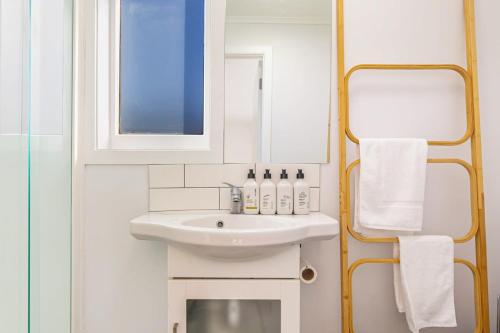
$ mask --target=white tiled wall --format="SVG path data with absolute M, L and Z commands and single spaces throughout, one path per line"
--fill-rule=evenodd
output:
M 150 165 L 149 168 L 149 188 L 179 188 L 184 187 L 185 182 L 184 171 L 185 168 L 184 165 Z
M 249 169 L 255 169 L 255 164 L 216 164 L 206 165 L 201 164 L 201 165 L 185 165 L 186 187 L 228 187 L 222 183 L 226 182 L 239 187 L 243 186 L 248 174 Z
M 162 189 L 150 189 L 150 211 L 189 210 L 207 210 L 212 209 L 216 210 L 219 209 L 219 188 L 166 188 Z
M 320 164 L 209 164 L 181 165 L 149 165 L 149 210 L 154 212 L 167 211 L 196 210 L 230 210 L 230 189 L 222 183 L 227 182 L 242 187 L 247 177 L 249 169 L 255 169 L 259 184 L 262 180 L 265 169 L 271 169 L 272 178 L 277 184 L 282 169 L 286 169 L 289 175 L 289 180 L 293 183 L 296 178 L 297 170 L 302 169 L 305 174 L 305 178 L 311 187 L 311 211 L 320 211 Z

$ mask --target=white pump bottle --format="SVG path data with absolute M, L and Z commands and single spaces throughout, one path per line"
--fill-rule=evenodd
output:
M 284 168 L 280 176 L 280 181 L 277 185 L 277 213 L 281 215 L 289 215 L 293 213 L 293 192 L 294 192 L 292 184 L 288 180 L 288 174 Z
M 304 180 L 305 176 L 302 170 L 303 169 L 299 169 L 297 175 L 297 180 L 294 184 L 294 213 L 298 215 L 306 215 L 310 213 L 310 188 L 309 184 Z
M 264 176 L 264 180 L 260 186 L 260 210 L 261 214 L 268 215 L 272 215 L 276 213 L 276 188 L 275 184 L 271 180 L 272 177 L 269 169 L 266 169 Z
M 255 215 L 259 213 L 259 199 L 260 201 L 259 192 L 259 187 L 255 179 L 255 174 L 253 169 L 250 169 L 248 175 L 248 180 L 244 183 L 243 188 L 243 210 L 245 214 Z

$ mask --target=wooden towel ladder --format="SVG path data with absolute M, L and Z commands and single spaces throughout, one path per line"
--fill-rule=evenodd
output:
M 340 232 L 342 307 L 342 333 L 354 333 L 352 294 L 352 280 L 353 274 L 358 267 L 365 264 L 391 264 L 398 263 L 398 259 L 378 258 L 370 258 L 360 259 L 350 264 L 348 260 L 348 241 L 350 236 L 359 241 L 367 243 L 398 243 L 398 238 L 386 238 L 366 237 L 354 231 L 352 226 L 350 194 L 350 176 L 355 166 L 359 164 L 359 160 L 347 165 L 346 148 L 347 139 L 354 143 L 359 143 L 359 140 L 351 130 L 349 124 L 349 80 L 354 72 L 366 70 L 443 70 L 454 71 L 464 80 L 466 95 L 466 110 L 467 126 L 466 131 L 462 137 L 451 141 L 428 141 L 429 145 L 438 146 L 453 146 L 460 145 L 470 140 L 471 152 L 471 163 L 458 159 L 447 158 L 437 159 L 429 159 L 428 163 L 436 163 L 457 164 L 465 168 L 470 178 L 470 190 L 472 221 L 469 231 L 463 236 L 455 239 L 455 243 L 463 243 L 475 239 L 476 264 L 461 258 L 454 259 L 456 263 L 464 265 L 470 269 L 474 278 L 475 313 L 476 319 L 475 333 L 490 333 L 489 316 L 487 268 L 483 176 L 477 71 L 475 27 L 474 0 L 464 0 L 465 29 L 467 69 L 451 64 L 364 64 L 355 66 L 346 72 L 344 55 L 344 0 L 337 0 L 337 29 L 339 116 L 339 169 L 340 197 L 340 216 L 341 228 Z

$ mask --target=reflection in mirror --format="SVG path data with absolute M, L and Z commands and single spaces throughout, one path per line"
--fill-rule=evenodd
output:
M 332 0 L 227 0 L 226 21 L 225 100 L 225 126 L 224 159 L 226 163 L 270 162 L 275 163 L 323 163 L 327 161 L 330 104 L 331 52 L 331 26 Z

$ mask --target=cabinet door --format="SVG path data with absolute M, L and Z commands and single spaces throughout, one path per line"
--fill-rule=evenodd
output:
M 183 280 L 169 280 L 168 285 L 168 333 L 186 333 L 186 293 L 187 281 Z
M 222 332 L 233 333 L 300 333 L 300 284 L 298 280 L 170 280 L 168 287 L 168 321 L 171 332 L 180 333 L 218 333 Z

